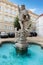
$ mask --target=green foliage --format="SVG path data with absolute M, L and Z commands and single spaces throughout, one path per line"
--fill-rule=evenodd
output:
M 15 19 L 14 24 L 14 28 L 17 27 L 17 30 L 21 29 L 19 22 L 19 20 L 18 15 Z

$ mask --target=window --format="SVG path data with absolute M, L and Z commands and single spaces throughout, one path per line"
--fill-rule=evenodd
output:
M 10 29 L 12 30 L 13 28 L 11 25 Z
M 5 25 L 4 28 L 6 30 L 12 30 L 13 28 L 14 27 L 10 26 Z
M 4 17 L 4 21 L 9 22 L 13 22 L 14 20 L 14 18 L 10 16 L 5 15 Z
M 9 15 L 8 20 L 10 23 L 12 18 L 10 16 Z
M 3 6 L 0 6 L 0 10 L 3 11 Z
M 13 22 L 13 17 L 9 16 L 8 18 L 9 22 Z
M 8 21 L 9 20 L 7 16 L 4 16 L 4 21 Z
M 8 12 L 8 8 L 4 8 L 4 12 Z
M 14 13 L 15 14 L 16 14 L 15 10 Z
M 10 26 L 6 25 L 5 24 L 4 29 L 9 30 L 10 30 Z
M 3 10 L 2 6 L 0 6 L 0 10 Z
M 13 10 L 12 9 L 12 14 L 16 15 L 15 14 L 17 13 Z
M 2 13 L 3 12 L 0 12 L 0 17 Z
M 9 30 L 12 30 L 14 28 L 11 26 L 9 26 Z
M 10 13 L 10 9 L 8 7 L 8 13 Z
M 2 15 L 0 15 L 0 20 L 2 20 Z
M 5 24 L 4 29 L 7 29 L 7 25 L 6 26 Z
M 11 9 L 9 7 L 5 7 L 4 10 L 4 12 L 11 13 Z
M 0 30 L 2 27 L 0 22 L 0 24 Z
M 1 7 L 0 5 L 0 9 L 1 11 Z
M 10 17 L 10 21 L 13 22 L 13 17 Z

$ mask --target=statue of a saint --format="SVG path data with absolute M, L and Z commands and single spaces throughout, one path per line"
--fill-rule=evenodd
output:
M 19 19 L 19 22 L 22 30 L 24 27 L 24 29 L 28 28 L 28 21 L 29 23 L 30 17 L 27 10 L 25 9 L 25 5 L 21 5 L 21 7 L 18 6 L 19 17 L 18 15 Z M 27 25 L 25 25 L 26 23 Z
M 18 40 L 18 43 L 15 44 L 16 49 L 17 53 L 21 53 L 25 52 L 23 53 L 27 52 L 28 45 L 25 32 L 25 29 L 29 27 L 28 26 L 30 18 L 30 17 L 27 10 L 25 9 L 25 5 L 21 5 L 21 7 L 18 6 L 19 17 L 18 15 L 19 19 L 19 21 L 21 28 L 20 36 Z M 27 26 L 25 26 L 25 22 L 27 25 Z

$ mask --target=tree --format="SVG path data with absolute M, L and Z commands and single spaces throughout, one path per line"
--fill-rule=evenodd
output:
M 18 15 L 15 19 L 14 24 L 14 28 L 17 27 L 17 30 L 21 29 L 19 22 L 19 20 Z

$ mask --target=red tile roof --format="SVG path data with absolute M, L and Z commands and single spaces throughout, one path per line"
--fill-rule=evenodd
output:
M 43 15 L 42 13 L 39 17 L 43 16 Z
M 39 16 L 36 20 L 43 16 L 43 14 L 39 15 Z

